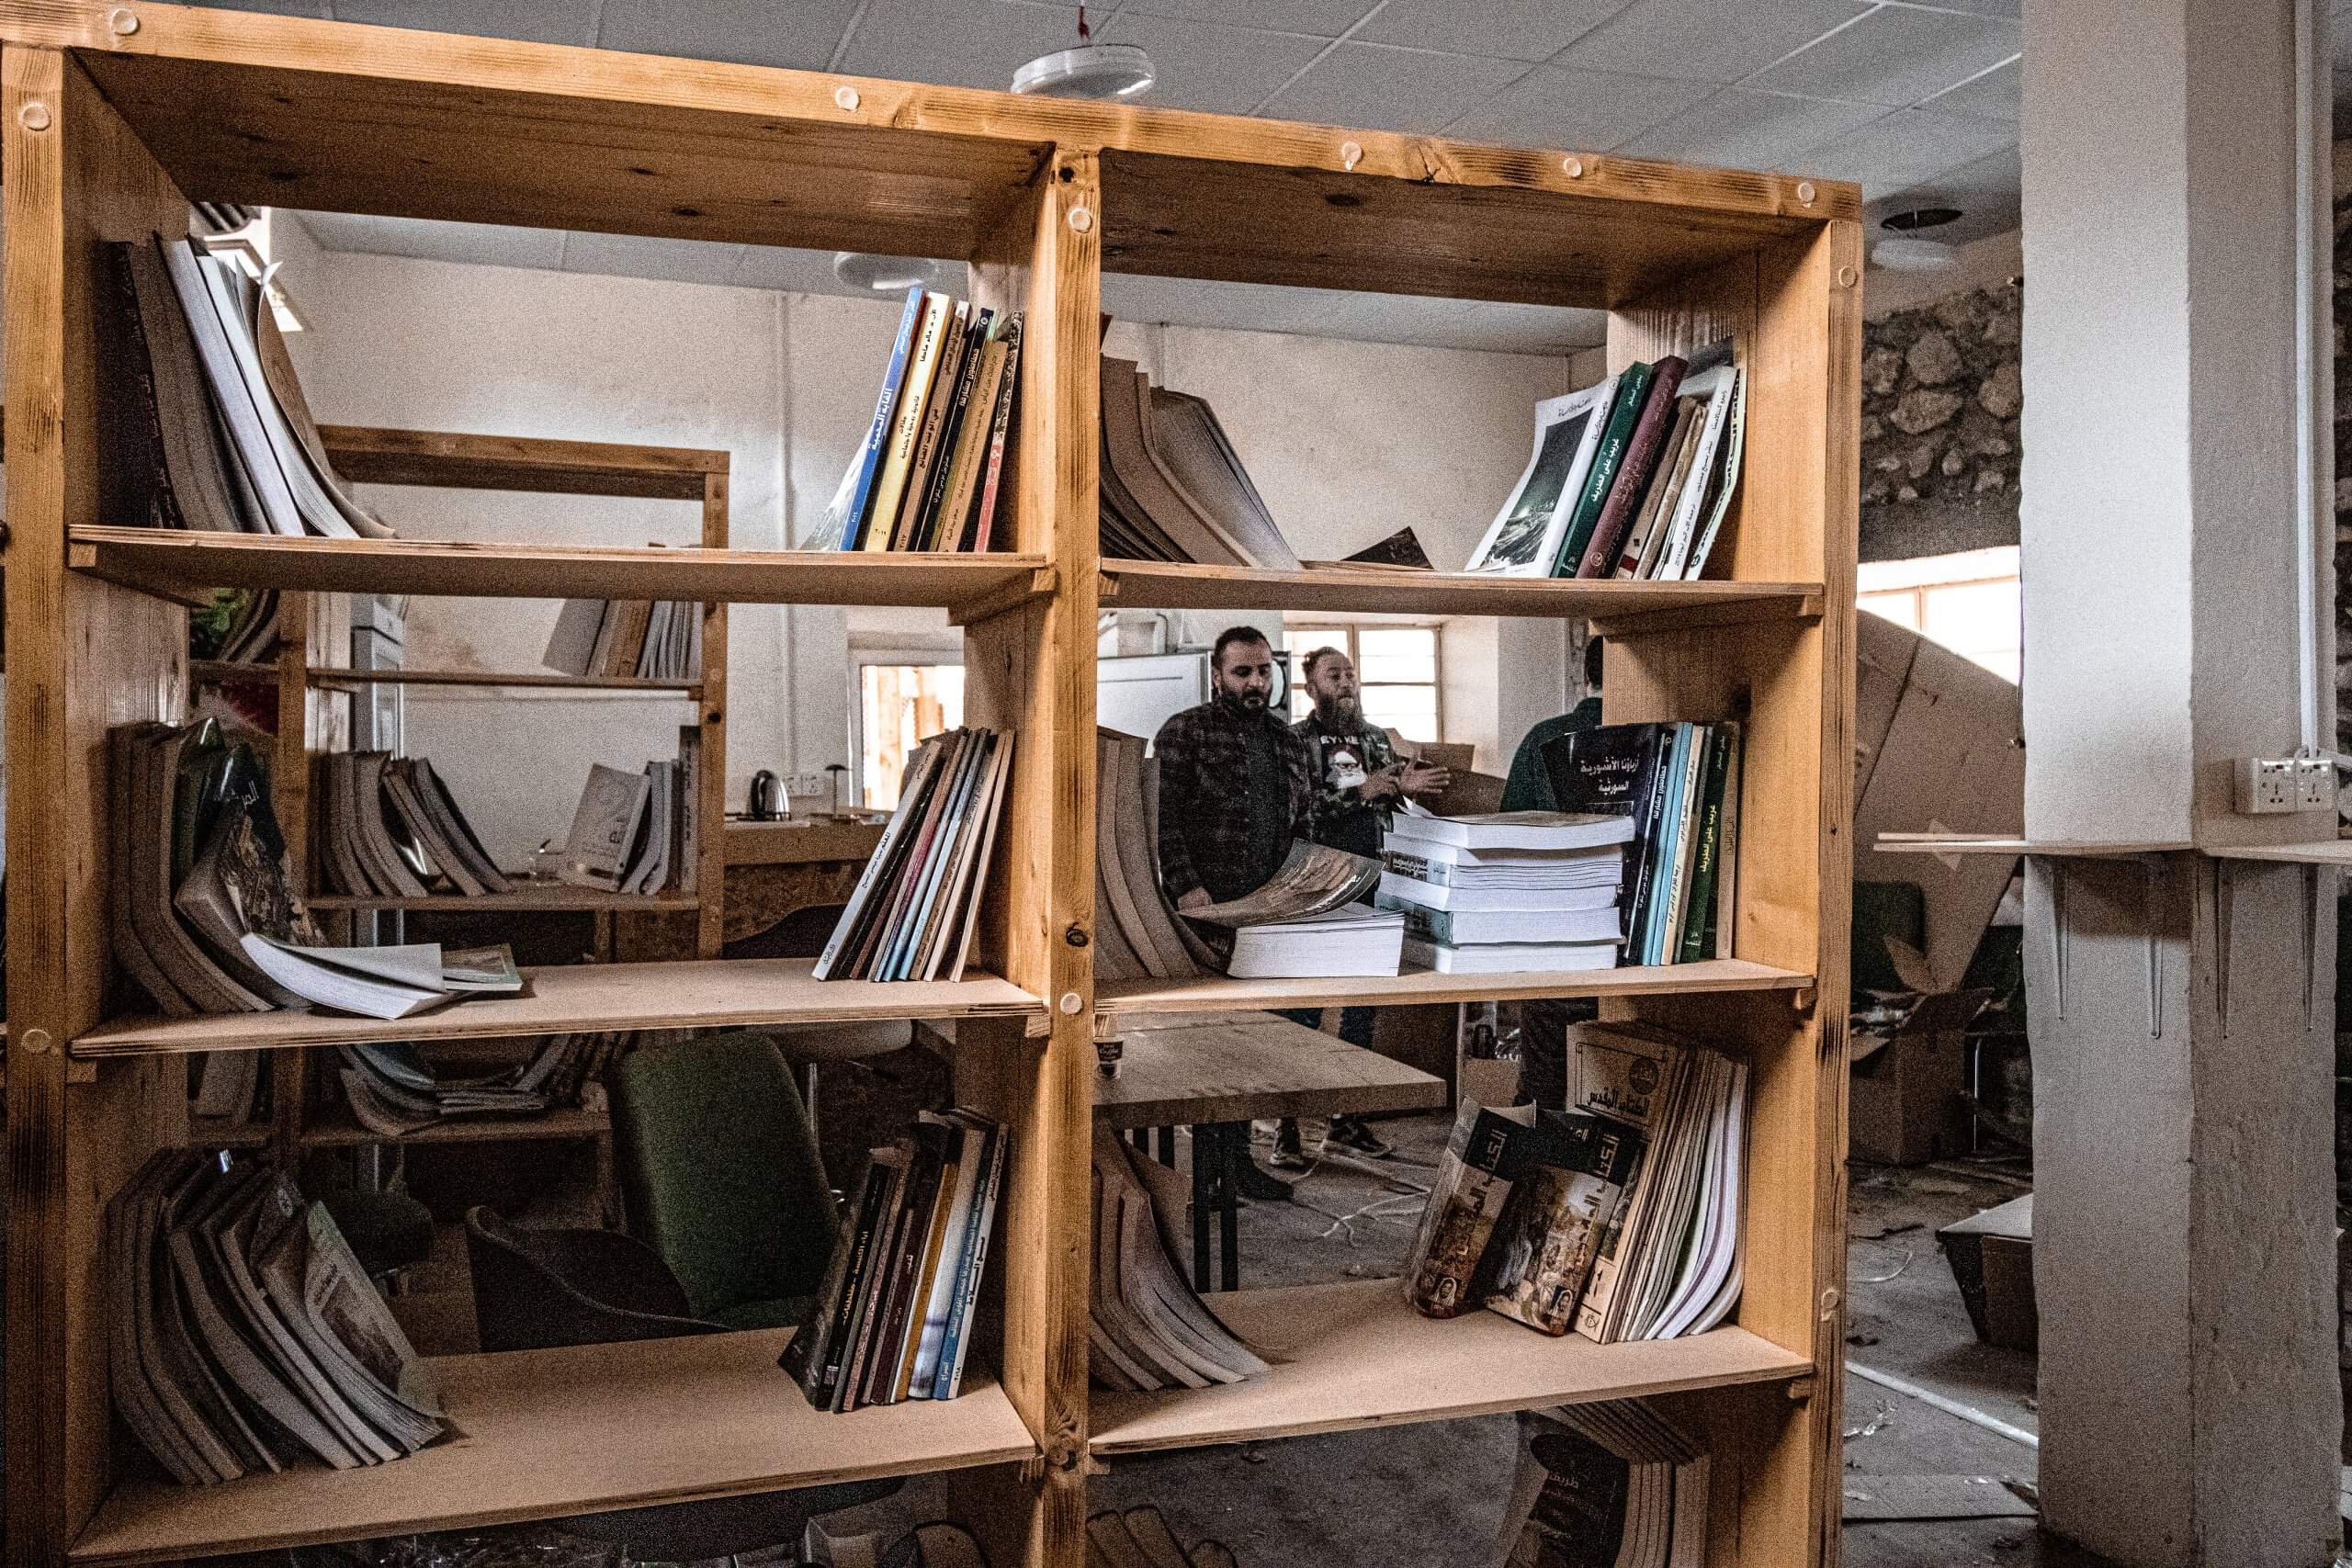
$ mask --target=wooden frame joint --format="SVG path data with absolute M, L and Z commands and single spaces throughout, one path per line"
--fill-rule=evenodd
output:
M 956 606 L 950 613 L 950 624 L 967 627 L 976 626 L 1004 613 L 1023 608 L 1034 602 L 1053 596 L 1059 583 L 1057 568 L 1047 565 L 1034 568 L 1026 582 L 1018 581 Z

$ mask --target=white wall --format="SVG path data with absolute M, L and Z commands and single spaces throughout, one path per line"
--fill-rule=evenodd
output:
M 897 315 L 894 303 L 318 251 L 290 222 L 280 243 L 288 286 L 310 329 L 293 339 L 310 398 L 322 421 L 722 448 L 733 453 L 730 522 L 739 547 L 782 548 L 810 537 L 865 426 Z M 1533 403 L 1571 385 L 1564 359 L 1120 323 L 1110 348 L 1141 362 L 1167 385 L 1210 398 L 1284 532 L 1304 558 L 1339 558 L 1410 525 L 1441 568 L 1461 565 L 1526 461 Z M 673 752 L 684 703 L 625 694 L 410 689 L 408 747 L 441 766 L 499 853 L 516 857 L 562 831 L 591 761 L 629 768 Z M 729 799 L 739 802 L 752 770 L 810 773 L 848 759 L 849 649 L 918 645 L 948 632 L 938 612 L 740 605 L 731 613 Z M 679 502 L 385 489 L 370 499 L 402 532 L 420 537 L 688 544 L 697 536 L 697 509 Z M 1449 638 L 1448 729 L 1482 746 L 1481 765 L 1498 766 L 1526 724 L 1559 710 L 1558 627 Z M 558 607 L 551 600 L 416 600 L 409 608 L 412 665 L 534 671 Z

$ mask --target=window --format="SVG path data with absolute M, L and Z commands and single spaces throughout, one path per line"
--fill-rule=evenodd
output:
M 1363 713 L 1370 725 L 1394 729 L 1409 740 L 1433 742 L 1442 739 L 1440 694 L 1439 635 L 1436 626 L 1367 623 L 1356 625 L 1285 624 L 1284 638 L 1292 656 L 1291 710 L 1294 717 L 1304 717 L 1313 710 L 1302 673 L 1306 654 L 1329 646 L 1346 652 L 1358 671 Z
M 1858 607 L 1901 625 L 2016 683 L 2021 671 L 2021 606 L 2018 547 L 1998 547 L 1905 560 L 1864 563 L 1858 570 Z
M 866 807 L 888 810 L 897 806 L 905 766 L 922 739 L 963 723 L 965 670 L 957 663 L 899 663 L 861 660 L 859 667 L 858 740 L 861 800 Z

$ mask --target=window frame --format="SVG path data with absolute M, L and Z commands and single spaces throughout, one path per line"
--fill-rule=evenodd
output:
M 1360 687 L 1371 684 L 1361 680 L 1363 667 L 1360 634 L 1363 629 L 1422 631 L 1430 637 L 1431 677 L 1428 682 L 1377 682 L 1382 688 L 1430 688 L 1436 735 L 1413 744 L 1443 744 L 1446 716 L 1442 619 L 1367 616 L 1362 618 L 1314 617 L 1294 626 L 1285 615 L 1283 637 L 1293 671 L 1291 718 L 1295 721 L 1313 710 L 1309 702 L 1303 711 L 1298 705 L 1306 701 L 1305 658 L 1317 648 L 1339 645 L 1359 671 Z M 1344 642 L 1319 635 L 1328 632 L 1341 633 Z M 1301 634 L 1317 633 L 1311 645 Z

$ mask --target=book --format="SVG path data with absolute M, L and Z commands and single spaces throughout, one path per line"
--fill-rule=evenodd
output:
M 1688 364 L 1681 357 L 1669 355 L 1657 362 L 1621 466 L 1588 541 L 1574 568 L 1573 576 L 1589 579 L 1612 575 L 1619 547 L 1634 514 L 1655 482 L 1659 457 L 1675 422 L 1676 395 Z
M 592 764 L 556 874 L 564 882 L 605 891 L 617 891 L 644 823 L 651 783 L 646 773 L 631 773 L 599 763 Z
M 1485 1303 L 1488 1309 L 1555 1337 L 1569 1333 L 1602 1233 L 1642 1159 L 1644 1145 L 1639 1134 L 1599 1116 L 1545 1111 L 1538 1112 L 1539 1139 L 1531 1146 L 1529 1168 L 1514 1187 L 1492 1240 L 1497 1261 Z
M 1557 553 L 1550 564 L 1547 576 L 1575 576 L 1625 457 L 1646 400 L 1656 367 L 1637 361 L 1620 372 L 1604 430 L 1570 514 Z
M 1437 816 L 1409 800 L 1396 812 L 1388 830 L 1388 839 L 1436 844 L 1476 850 L 1570 851 L 1627 842 L 1632 834 L 1614 812 L 1524 811 Z
M 897 404 L 885 457 L 863 530 L 863 548 L 871 552 L 888 550 L 896 536 L 900 506 L 913 474 L 913 461 L 945 343 L 954 303 L 945 294 L 927 294 Z
M 1328 846 L 1294 840 L 1282 864 L 1266 883 L 1241 897 L 1181 912 L 1204 936 L 1221 968 L 1238 977 L 1394 975 L 1403 931 L 1401 918 L 1370 908 L 1363 901 L 1377 888 L 1379 863 Z
M 1464 570 L 1518 576 L 1549 576 L 1565 546 L 1572 513 L 1591 467 L 1617 390 L 1618 378 L 1612 376 L 1593 386 L 1535 405 L 1535 440 L 1529 464 L 1465 566 Z
M 1382 865 L 1396 874 L 1456 886 L 1510 886 L 1571 888 L 1620 881 L 1624 861 L 1623 851 L 1616 844 L 1568 851 L 1482 850 L 1420 840 L 1394 840 L 1383 850 Z M 1634 842 L 1634 829 L 1628 827 L 1623 843 Z
M 986 552 L 992 547 L 1004 464 L 1011 442 L 1022 351 L 1023 318 L 1018 312 L 1009 319 L 1003 330 L 1006 355 L 1001 377 L 979 488 L 961 548 L 973 552 Z
M 922 549 L 922 520 L 938 469 L 944 430 L 965 365 L 973 354 L 972 307 L 967 300 L 953 299 L 942 329 L 937 365 L 932 374 L 929 391 L 889 547 L 899 550 Z
M 1622 890 L 1614 868 L 1623 862 L 1621 855 L 1613 857 L 1610 875 L 1562 882 L 1546 879 L 1529 882 L 1442 879 L 1431 880 L 1394 870 L 1383 871 L 1376 901 L 1393 899 L 1434 910 L 1577 913 L 1615 909 Z M 1384 865 L 1412 858 L 1384 856 Z M 1434 869 L 1449 872 L 1457 868 L 1442 864 Z M 1544 868 L 1536 868 L 1535 876 L 1544 877 Z
M 1735 406 L 1739 370 L 1709 350 L 1691 356 L 1692 367 L 1684 379 L 1683 394 L 1705 400 L 1705 416 L 1701 424 L 1689 471 L 1671 515 L 1663 520 L 1657 551 L 1644 575 L 1655 580 L 1669 581 L 1681 578 L 1708 507 L 1710 492 L 1723 486 L 1723 467 L 1729 454 L 1726 437 Z M 1727 346 L 1718 345 L 1719 351 L 1727 354 Z
M 1734 722 L 1711 726 L 1694 830 L 1694 844 L 1676 962 L 1696 962 L 1714 955 L 1712 936 L 1720 851 L 1731 755 L 1740 748 L 1741 727 Z
M 871 422 L 845 476 L 841 491 L 826 516 L 825 535 L 844 550 L 865 549 L 873 491 L 881 468 L 915 334 L 925 311 L 927 296 L 919 283 L 908 290 Z
M 1004 1127 L 960 1110 L 950 1114 L 985 1125 L 988 1136 L 988 1164 L 976 1197 L 973 1220 L 960 1258 L 937 1370 L 930 1397 L 951 1400 L 960 1393 L 965 1367 L 971 1345 L 970 1322 L 985 1271 L 997 1205 L 1001 1193 L 1011 1137 Z
M 1457 947 L 1466 945 L 1617 942 L 1623 937 L 1615 904 L 1587 910 L 1448 909 L 1430 908 L 1383 891 L 1374 906 L 1401 915 L 1403 934 L 1428 943 Z
M 948 430 L 944 478 L 922 531 L 922 548 L 955 550 L 963 547 L 967 522 L 982 481 L 995 407 L 1007 355 L 1005 338 L 995 330 L 992 313 L 982 312 L 989 317 L 970 372 L 959 390 Z
M 504 946 L 447 953 L 436 942 L 374 947 L 329 947 L 296 944 L 250 931 L 240 942 L 245 955 L 274 982 L 318 1007 L 387 1020 L 403 1018 L 473 994 L 516 994 L 524 988 L 521 976 Z
M 1236 978 L 1385 976 L 1398 974 L 1408 921 L 1402 915 L 1353 903 L 1325 914 L 1300 919 L 1236 927 L 1232 932 L 1232 949 L 1224 972 Z
M 1519 1415 L 1517 1456 L 1498 1537 L 1485 1560 L 1509 1568 L 1706 1568 L 1709 1558 L 1711 1460 L 1645 1401 L 1611 1399 Z
M 1182 1210 L 1186 1197 L 1173 1172 L 1136 1156 L 1114 1132 L 1098 1122 L 1093 1134 L 1091 1166 L 1094 1215 L 1089 1306 L 1090 1367 L 1095 1381 L 1114 1389 L 1135 1391 L 1233 1384 L 1267 1374 L 1270 1369 L 1196 1294 L 1171 1257 L 1162 1221 L 1165 1209 Z
M 1460 946 L 1433 942 L 1408 935 L 1403 942 L 1401 956 L 1406 963 L 1440 974 L 1504 974 L 1555 971 L 1576 972 L 1612 968 L 1617 965 L 1618 945 L 1615 942 L 1509 942 Z
M 1484 1293 L 1481 1269 L 1490 1238 L 1513 1186 L 1526 1168 L 1535 1138 L 1532 1106 L 1506 1111 L 1487 1109 L 1466 1099 L 1462 1101 L 1448 1144 L 1441 1156 L 1402 1279 L 1406 1299 L 1422 1316 L 1450 1318 L 1477 1306 Z
M 958 460 L 963 455 L 965 429 L 992 343 L 993 310 L 970 310 L 951 391 L 939 404 L 936 437 L 926 464 L 927 479 L 910 532 L 909 549 L 937 550 L 943 520 L 954 489 Z
M 1662 544 L 1665 531 L 1660 523 L 1671 515 L 1689 475 L 1705 415 L 1705 400 L 1686 395 L 1677 397 L 1675 423 L 1661 457 L 1662 478 L 1653 484 L 1623 536 L 1612 575 L 1626 580 L 1644 575 L 1645 565 L 1654 561 L 1657 547 Z

